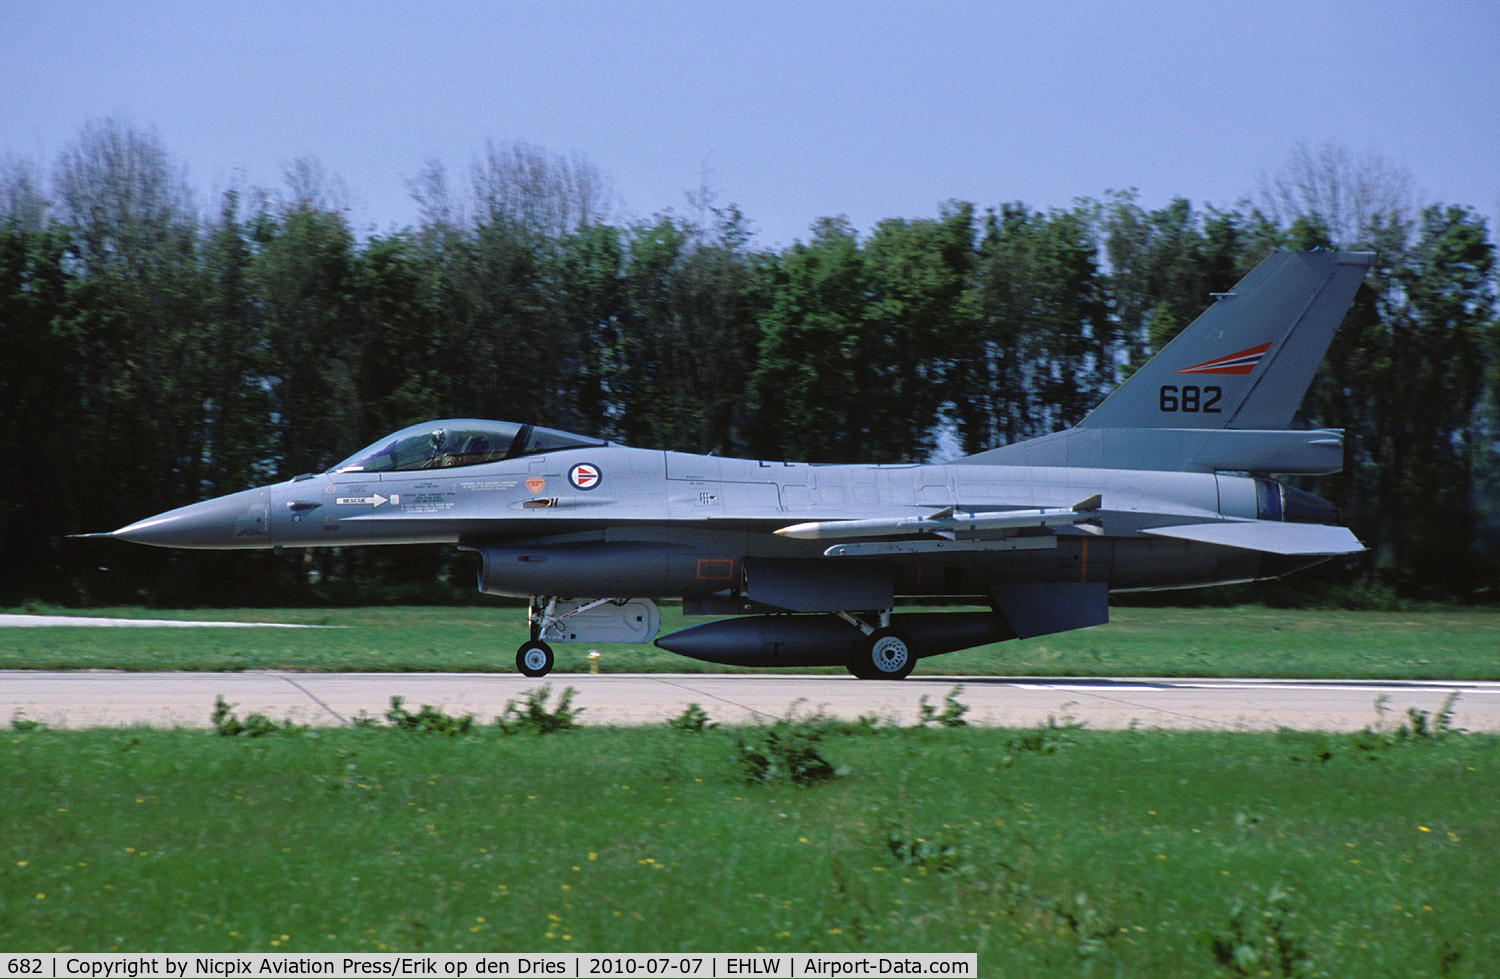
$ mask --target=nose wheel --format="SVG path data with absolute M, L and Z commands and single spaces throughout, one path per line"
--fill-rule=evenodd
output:
M 550 645 L 539 640 L 531 640 L 520 646 L 516 656 L 517 671 L 528 677 L 541 677 L 550 672 L 554 664 L 554 655 Z

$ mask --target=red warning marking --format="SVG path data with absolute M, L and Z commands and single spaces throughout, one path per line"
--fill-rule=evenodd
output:
M 696 578 L 700 580 L 730 580 L 733 576 L 733 559 L 698 559 Z

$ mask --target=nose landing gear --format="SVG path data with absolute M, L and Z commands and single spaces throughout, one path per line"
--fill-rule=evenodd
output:
M 555 660 L 553 650 L 542 638 L 559 619 L 557 613 L 560 600 L 556 597 L 534 596 L 529 603 L 528 618 L 530 634 L 529 640 L 520 646 L 516 655 L 516 668 L 522 675 L 535 678 L 547 675 L 554 666 Z
M 554 664 L 554 655 L 550 646 L 545 642 L 533 639 L 523 644 L 516 653 L 516 665 L 519 672 L 528 677 L 541 677 L 550 672 Z

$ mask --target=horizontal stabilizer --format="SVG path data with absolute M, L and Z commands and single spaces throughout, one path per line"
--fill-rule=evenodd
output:
M 1328 525 L 1254 521 L 1243 522 L 1205 523 L 1141 530 L 1145 534 L 1240 548 L 1281 555 L 1338 555 L 1356 553 L 1365 549 L 1347 528 Z

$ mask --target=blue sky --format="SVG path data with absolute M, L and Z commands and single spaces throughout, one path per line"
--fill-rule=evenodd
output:
M 280 187 L 287 162 L 313 156 L 346 184 L 356 227 L 383 232 L 416 220 L 406 182 L 435 157 L 457 183 L 487 141 L 524 141 L 558 154 L 582 153 L 610 179 L 622 220 L 690 209 L 685 196 L 704 176 L 722 203 L 738 203 L 766 246 L 787 245 L 820 216 L 845 215 L 862 231 L 885 217 L 935 217 L 943 200 L 958 198 L 986 207 L 1015 199 L 1043 209 L 1133 186 L 1149 208 L 1179 196 L 1227 208 L 1256 194 L 1259 176 L 1284 164 L 1298 144 L 1338 144 L 1410 169 L 1420 201 L 1472 206 L 1495 227 L 1500 218 L 1500 5 L 1491 0 L 1239 2 L 800 2 L 557 0 L 551 2 L 267 0 L 263 2 L 0 0 L 0 150 L 50 166 L 90 119 L 114 116 L 157 132 L 205 204 L 230 185 Z

